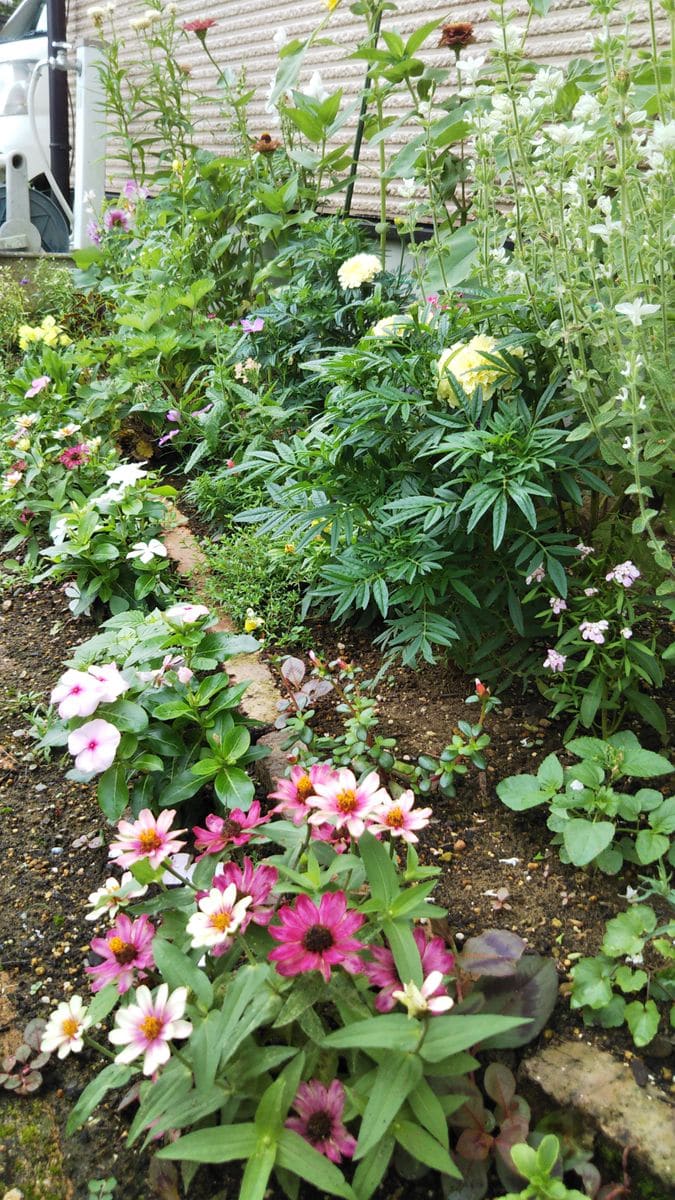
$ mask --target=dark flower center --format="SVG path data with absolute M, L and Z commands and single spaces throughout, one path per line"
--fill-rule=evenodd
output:
M 222 827 L 222 836 L 229 838 L 236 837 L 241 833 L 242 827 L 240 823 L 235 820 L 229 818 L 224 820 Z
M 302 944 L 305 950 L 315 953 L 321 953 L 329 949 L 334 943 L 333 935 L 330 929 L 323 925 L 317 924 L 310 927 L 306 932 L 302 940 Z
M 108 942 L 116 960 L 121 965 L 126 965 L 131 962 L 136 958 L 137 952 L 136 948 L 133 944 L 124 942 L 120 937 L 112 937 Z
M 307 1135 L 312 1142 L 319 1142 L 329 1137 L 332 1131 L 332 1119 L 326 1111 L 322 1110 L 312 1114 L 307 1121 Z

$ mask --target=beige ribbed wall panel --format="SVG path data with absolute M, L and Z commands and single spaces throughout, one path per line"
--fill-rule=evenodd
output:
M 218 63 L 236 70 L 242 63 L 246 68 L 248 85 L 255 88 L 255 98 L 250 107 L 250 134 L 274 129 L 265 107 L 266 92 L 279 60 L 272 39 L 277 27 L 285 26 L 290 37 L 305 38 L 327 12 L 323 0 L 262 0 L 258 4 L 239 0 L 183 0 L 178 6 L 180 22 L 207 16 L 218 22 L 208 33 L 209 48 Z M 598 29 L 597 20 L 585 0 L 555 0 L 546 18 L 532 19 L 527 44 L 528 55 L 542 62 L 558 63 L 589 52 Z M 355 99 L 364 78 L 364 62 L 348 58 L 364 31 L 363 20 L 351 14 L 347 0 L 343 0 L 324 31 L 334 44 L 313 47 L 303 67 L 299 85 L 308 81 L 313 70 L 320 69 L 326 87 L 332 90 L 342 86 L 347 101 Z M 386 28 L 395 28 L 405 36 L 426 21 L 468 21 L 474 24 L 476 43 L 469 52 L 477 53 L 490 45 L 490 4 L 460 2 L 449 6 L 445 0 L 399 0 L 398 13 L 386 13 Z M 191 83 L 195 92 L 213 97 L 213 102 L 199 108 L 199 144 L 220 153 L 229 147 L 217 100 L 216 75 L 195 35 L 186 35 L 178 60 L 191 68 Z M 374 152 L 365 145 L 353 207 L 355 213 L 375 215 L 378 207 Z M 71 0 L 69 32 L 72 41 L 95 35 L 87 10 L 92 0 Z M 649 45 L 648 5 L 643 0 L 624 7 L 635 14 L 631 26 L 631 41 L 637 48 Z M 120 0 L 116 8 L 116 26 L 131 43 L 135 36 L 128 23 L 147 9 L 142 0 Z M 436 48 L 438 39 L 434 34 L 420 54 L 430 65 L 449 65 L 453 52 Z M 412 127 L 405 125 L 390 135 L 389 148 L 404 146 Z M 514 0 L 512 9 L 524 23 L 529 8 L 525 0 Z M 340 141 L 352 141 L 357 113 L 342 132 Z M 114 143 L 109 145 L 111 180 L 115 180 Z M 623 11 L 615 11 L 612 21 L 617 30 L 623 26 Z M 658 22 L 659 39 L 668 37 L 665 22 Z M 397 213 L 396 193 L 390 196 L 390 215 Z M 386 110 L 397 115 L 395 103 Z

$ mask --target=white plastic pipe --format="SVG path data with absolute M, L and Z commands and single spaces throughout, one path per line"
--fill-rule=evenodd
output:
M 82 44 L 77 49 L 77 72 L 75 114 L 75 149 L 73 247 L 78 250 L 93 243 L 87 232 L 92 210 L 99 211 L 105 198 L 106 137 L 105 96 L 98 64 L 102 61 L 102 49 L 99 43 Z

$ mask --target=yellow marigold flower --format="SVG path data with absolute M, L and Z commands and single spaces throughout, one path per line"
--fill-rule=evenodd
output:
M 325 0 L 326 7 L 327 7 L 329 12 L 334 11 L 338 6 L 341 0 Z
M 53 316 L 49 315 L 43 319 L 42 324 L 34 327 L 26 325 L 21 325 L 18 331 L 20 348 L 25 350 L 33 343 L 41 342 L 50 347 L 70 344 L 71 340 L 57 323 Z
M 341 286 L 346 289 L 355 289 L 370 281 L 383 270 L 379 257 L 372 254 L 362 253 L 353 256 L 343 262 L 338 271 L 338 279 Z
M 284 553 L 291 554 L 295 553 L 295 543 L 286 543 L 284 546 Z
M 246 615 L 244 623 L 244 629 L 246 633 L 251 633 L 260 627 L 263 623 L 263 619 L 255 614 L 255 612 L 250 606 L 246 611 Z
M 452 407 L 456 407 L 458 402 L 448 375 L 452 375 L 468 395 L 472 396 L 478 387 L 482 388 L 484 399 L 489 399 L 499 382 L 503 382 L 510 371 L 505 359 L 501 369 L 489 358 L 501 358 L 495 339 L 489 335 L 479 334 L 466 343 L 458 342 L 443 351 L 436 365 L 438 380 L 438 398 L 444 400 Z M 513 347 L 508 350 L 511 355 L 523 357 L 522 347 Z

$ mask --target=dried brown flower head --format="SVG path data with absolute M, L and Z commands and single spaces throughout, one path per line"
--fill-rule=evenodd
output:
M 252 148 L 254 152 L 263 153 L 272 153 L 281 146 L 281 142 L 272 138 L 268 132 L 263 132 L 254 144 Z
M 457 50 L 474 42 L 474 26 L 469 22 L 443 25 L 441 31 L 441 38 L 439 42 L 439 47 L 447 47 Z

